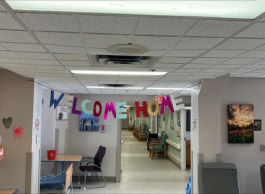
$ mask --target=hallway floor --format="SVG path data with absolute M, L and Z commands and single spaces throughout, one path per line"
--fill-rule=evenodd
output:
M 132 131 L 122 130 L 122 138 L 125 142 L 122 147 L 122 159 L 121 157 L 122 166 L 121 183 L 107 183 L 107 186 L 105 188 L 89 190 L 84 191 L 83 189 L 79 190 L 74 190 L 74 193 L 158 193 L 162 194 L 167 193 L 185 193 L 186 188 L 189 175 L 189 170 L 185 171 L 181 171 L 179 167 L 174 164 L 173 162 L 168 159 L 163 159 L 163 157 L 158 157 L 152 160 L 149 156 L 149 153 L 146 149 L 146 141 L 139 142 L 133 136 Z

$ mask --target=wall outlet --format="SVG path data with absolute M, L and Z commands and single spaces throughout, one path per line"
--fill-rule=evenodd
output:
M 265 144 L 260 144 L 260 150 L 261 152 L 265 152 Z
M 51 173 L 54 173 L 54 168 L 51 168 Z

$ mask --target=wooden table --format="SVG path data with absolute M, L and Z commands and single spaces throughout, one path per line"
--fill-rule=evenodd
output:
M 42 159 L 41 162 L 61 162 L 62 164 L 62 172 L 66 171 L 65 170 L 65 164 L 66 162 L 77 163 L 81 163 L 82 159 L 83 159 L 83 155 L 56 155 L 56 159 L 54 160 L 48 160 L 47 157 Z M 82 187 L 78 186 L 73 186 L 73 188 L 79 188 L 79 189 Z M 64 173 L 61 174 L 64 175 Z
M 18 189 L 15 189 L 11 190 L 0 190 L 0 194 L 17 194 L 18 193 Z

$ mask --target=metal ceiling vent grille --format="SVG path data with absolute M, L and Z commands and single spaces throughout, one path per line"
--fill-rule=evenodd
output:
M 110 55 L 91 55 L 89 56 L 92 60 L 93 64 L 93 66 L 98 67 L 109 67 L 128 68 L 149 68 L 158 58 L 159 57 L 141 56 L 130 56 Z
M 131 87 L 134 85 L 126 84 L 99 84 L 99 86 L 103 86 L 113 88 L 122 88 Z

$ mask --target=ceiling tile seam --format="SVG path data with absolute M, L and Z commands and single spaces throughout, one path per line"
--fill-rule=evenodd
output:
M 199 55 L 195 58 L 189 62 L 184 65 L 186 65 L 190 63 L 200 57 L 204 55 L 208 52 L 212 50 L 225 42 L 241 32 L 257 22 L 259 19 L 264 17 L 265 13 L 263 13 L 254 20 L 242 28 L 237 31 L 231 35 L 225 38 L 217 44 L 209 49 L 205 52 Z M 231 57 L 224 61 L 222 61 L 222 63 L 226 61 L 236 57 L 236 56 L 232 57 Z M 249 50 L 245 52 L 245 53 L 251 51 Z M 197 74 L 195 73 L 191 75 L 190 76 Z M 240 55 L 245 54 L 243 53 L 241 53 Z M 186 78 L 184 78 L 180 80 L 180 81 L 182 80 Z M 213 67 L 212 65 L 210 68 Z M 238 54 L 237 56 L 239 56 Z
M 196 19 L 185 32 L 184 34 L 176 38 L 178 38 L 178 39 L 175 45 L 172 46 L 174 47 L 167 49 L 167 50 L 162 56 L 158 57 L 158 58 L 149 68 L 149 69 L 153 69 L 153 67 L 162 57 L 166 56 L 166 54 L 170 52 L 181 40 L 188 31 L 200 20 Z M 155 83 L 159 82 L 160 80 L 167 76 L 168 73 L 166 74 L 156 81 L 149 85 L 145 87 L 140 91 L 137 93 L 135 94 L 137 94 L 143 91 L 144 90 L 148 87 Z
M 135 19 L 134 23 L 132 27 L 132 30 L 129 36 L 128 41 L 129 44 L 132 44 L 134 39 L 135 33 L 139 23 L 140 18 L 138 15 L 136 18 L 135 16 Z
M 5 3 L 7 2 L 1 1 L 0 0 L 0 5 L 2 5 L 15 20 L 28 32 L 30 33 L 30 34 L 39 44 L 40 45 L 49 53 L 53 56 L 62 67 L 73 77 L 82 85 L 68 69 L 66 68 L 65 67 L 53 54 L 38 38 L 33 32 L 34 31 L 31 31 L 17 15 L 13 10 L 14 9 L 10 8 L 8 4 Z

